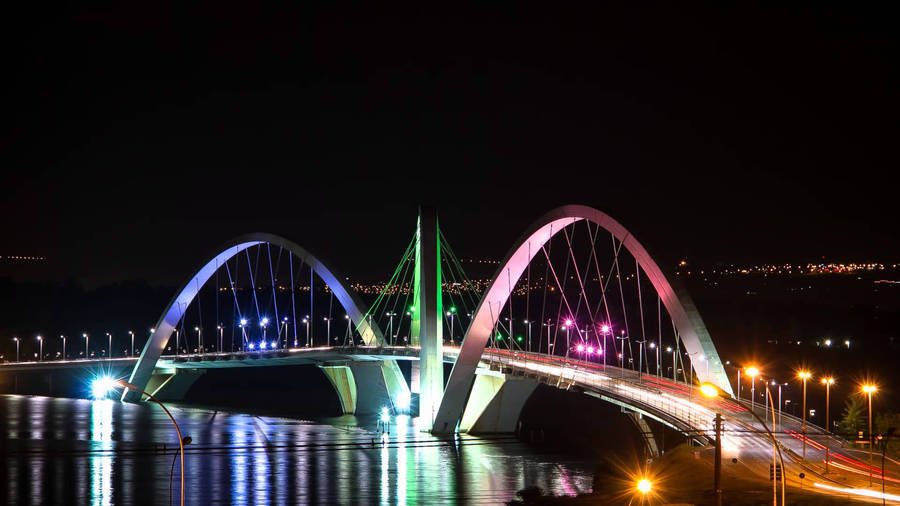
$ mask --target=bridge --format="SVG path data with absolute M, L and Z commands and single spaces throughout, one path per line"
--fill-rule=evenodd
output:
M 295 242 L 269 234 L 248 234 L 228 242 L 199 264 L 166 306 L 138 358 L 58 361 L 4 364 L 3 370 L 12 372 L 70 368 L 116 368 L 127 373 L 129 382 L 164 400 L 178 400 L 207 369 L 313 364 L 323 372 L 334 387 L 344 413 L 407 412 L 417 404 L 420 427 L 436 434 L 513 432 L 526 401 L 540 384 L 580 393 L 621 408 L 633 420 L 650 456 L 659 456 L 658 427 L 669 427 L 703 448 L 715 443 L 715 415 L 723 415 L 727 427 L 721 442 L 724 458 L 737 458 L 754 473 L 764 474 L 777 455 L 790 484 L 803 471 L 836 488 L 859 482 L 874 470 L 845 452 L 828 452 L 835 468 L 843 466 L 852 480 L 839 483 L 820 473 L 814 462 L 825 459 L 825 448 L 841 443 L 826 431 L 781 413 L 770 413 L 734 398 L 727 371 L 695 306 L 686 292 L 675 288 L 636 237 L 607 214 L 586 206 L 563 206 L 543 215 L 517 240 L 481 293 L 468 278 L 439 228 L 435 210 L 422 209 L 413 238 L 392 278 L 368 306 L 344 283 L 348 279 Z M 325 342 L 315 343 L 316 281 L 328 296 Z M 220 307 L 221 297 L 228 297 L 228 314 L 239 345 L 226 350 Z M 202 339 L 204 311 L 210 312 L 211 297 L 215 298 L 216 332 L 212 347 Z M 345 313 L 346 330 L 340 343 L 331 330 L 335 300 Z M 185 350 L 195 310 L 196 351 Z M 701 394 L 700 384 L 715 385 L 720 395 L 709 398 Z M 401 372 L 397 361 L 411 361 L 410 382 Z M 123 393 L 122 401 L 137 402 L 141 396 L 130 390 Z M 261 261 L 269 283 L 261 287 L 259 269 Z M 304 297 L 298 319 L 298 293 Z M 452 367 L 445 383 L 444 363 Z M 454 332 L 462 330 L 459 346 Z M 250 282 L 240 281 L 241 269 Z M 884 479 L 900 483 L 894 474 Z

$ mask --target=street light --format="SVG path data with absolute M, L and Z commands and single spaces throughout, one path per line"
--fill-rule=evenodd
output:
M 310 347 L 310 334 L 309 317 L 307 314 L 302 321 L 304 323 L 306 331 L 306 347 Z
M 67 359 L 66 358 L 66 338 L 64 335 L 60 335 L 61 340 L 62 338 L 63 344 L 63 360 Z
M 451 306 L 446 313 L 450 320 L 450 343 L 454 345 L 454 320 L 457 310 L 456 306 Z
M 716 505 L 721 506 L 722 502 L 721 473 L 721 440 L 722 418 L 721 413 L 717 411 L 715 417 L 714 426 L 715 424 L 715 449 L 714 472 L 714 487 L 716 499 Z M 702 395 L 708 398 L 715 398 L 719 396 L 719 389 L 715 386 L 709 383 L 702 383 L 699 389 Z
M 267 338 L 266 337 L 267 327 L 269 323 L 269 319 L 267 317 L 263 317 L 260 322 L 260 325 L 263 329 L 263 335 L 261 347 L 263 350 L 265 347 L 266 342 Z
M 803 453 L 802 457 L 805 461 L 806 457 L 806 435 L 807 431 L 806 422 L 806 388 L 807 380 L 813 375 L 807 371 L 800 371 L 797 376 L 802 380 L 803 384 L 802 414 Z
M 129 329 L 128 333 L 131 337 L 131 355 L 133 358 L 134 354 L 134 332 L 130 330 Z
M 109 351 L 107 355 L 107 359 L 112 358 L 112 354 L 111 341 L 112 336 L 111 333 L 107 332 L 106 333 L 107 337 L 108 335 L 108 349 Z
M 13 341 L 15 341 L 16 345 L 16 362 L 20 361 L 19 351 L 20 347 L 20 339 L 17 337 L 13 337 Z
M 868 424 L 870 457 L 869 468 L 869 487 L 871 487 L 872 475 L 872 469 L 873 461 L 872 463 L 874 439 L 872 433 L 872 394 L 877 391 L 877 386 L 869 384 L 865 384 L 861 386 L 862 392 L 866 394 L 868 399 Z
M 241 346 L 241 350 L 244 351 L 248 338 L 246 331 L 246 327 L 248 320 L 242 317 L 239 321 L 239 328 L 241 329 L 242 339 Z
M 89 335 L 86 333 L 82 333 L 82 336 L 85 340 L 85 360 L 89 359 Z
M 752 366 L 745 369 L 745 373 L 750 376 L 752 381 L 751 390 L 751 411 L 753 411 L 755 406 L 755 377 L 760 374 L 758 368 Z
M 351 320 L 348 314 L 345 314 L 345 320 L 347 321 L 346 336 L 350 338 L 351 342 L 352 340 L 352 336 L 350 331 L 351 325 Z
M 198 350 L 201 354 L 205 352 L 202 341 L 202 330 L 199 326 L 195 326 L 194 330 L 198 333 Z
M 179 442 L 179 448 L 181 480 L 181 505 L 184 506 L 184 443 L 190 443 L 190 438 L 183 438 L 179 427 L 174 418 L 164 404 L 152 395 L 148 393 L 136 386 L 123 380 L 116 380 L 106 377 L 102 377 L 94 380 L 92 387 L 95 397 L 100 398 L 105 397 L 108 391 L 118 387 L 133 390 L 139 393 L 147 396 L 149 400 L 156 403 L 162 408 L 173 424 L 177 433 Z
M 657 377 L 659 378 L 661 375 L 660 353 L 660 349 L 657 345 L 655 341 L 651 341 L 649 344 L 649 349 L 656 349 L 656 363 Z
M 392 311 L 391 311 L 386 313 L 386 314 L 389 318 L 389 341 L 390 345 L 394 344 L 393 321 L 393 317 L 397 315 L 397 313 Z
M 666 352 L 672 353 L 672 381 L 679 381 L 675 377 L 675 373 L 678 369 L 678 363 L 675 357 L 675 353 L 676 353 L 675 349 L 670 346 L 666 346 Z
M 331 336 L 330 335 L 330 325 L 332 318 L 330 317 L 323 317 L 323 320 L 326 321 L 326 331 L 327 343 L 330 343 Z
M 218 349 L 219 353 L 222 353 L 223 349 L 224 333 L 224 327 L 220 322 L 217 326 L 217 330 L 219 330 L 219 345 Z
M 40 345 L 39 350 L 39 361 L 42 361 L 43 355 L 42 351 L 43 343 L 43 339 L 41 335 L 39 335 L 35 338 L 39 341 Z
M 830 427 L 829 423 L 830 407 L 830 387 L 835 381 L 833 377 L 823 377 L 820 381 L 826 388 L 826 424 L 825 422 L 826 430 L 826 446 L 825 469 L 825 473 L 828 473 L 830 442 Z

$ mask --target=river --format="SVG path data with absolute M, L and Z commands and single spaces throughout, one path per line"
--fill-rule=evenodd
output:
M 405 416 L 362 418 L 350 416 L 309 421 L 177 405 L 169 406 L 184 435 L 193 438 L 185 451 L 186 504 L 485 504 L 509 502 L 523 488 L 535 486 L 555 495 L 590 492 L 594 467 L 588 458 L 554 452 L 543 446 L 524 444 L 511 437 L 460 436 L 449 440 L 434 437 L 418 428 L 416 419 Z M 0 397 L 0 425 L 3 449 L 2 470 L 7 486 L 0 497 L 3 504 L 84 504 L 97 505 L 168 504 L 173 457 L 177 456 L 177 437 L 170 421 L 158 406 L 150 404 L 125 404 L 110 400 L 92 400 L 9 395 Z M 173 504 L 178 504 L 179 470 L 176 462 L 172 487 Z

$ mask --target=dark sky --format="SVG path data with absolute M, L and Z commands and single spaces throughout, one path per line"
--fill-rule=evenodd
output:
M 898 42 L 894 15 L 849 3 L 837 8 L 684 6 L 594 6 L 592 10 L 554 10 L 546 3 L 536 10 L 427 11 L 277 10 L 245 3 L 239 8 L 152 3 L 8 11 L 3 20 L 2 202 L 4 236 L 0 254 L 45 255 L 58 272 L 93 284 L 142 277 L 153 283 L 177 283 L 217 245 L 243 232 L 266 231 L 285 235 L 323 256 L 347 273 L 368 278 L 388 277 L 412 233 L 418 203 L 437 204 L 444 230 L 460 256 L 500 258 L 527 225 L 549 208 L 566 203 L 591 204 L 615 216 L 664 260 L 686 256 L 696 262 L 732 261 L 895 260 L 898 255 L 896 188 L 893 184 L 898 134 Z

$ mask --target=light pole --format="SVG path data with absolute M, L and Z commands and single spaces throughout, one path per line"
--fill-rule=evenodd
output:
M 310 347 L 310 331 L 309 320 L 309 316 L 307 315 L 303 320 L 304 325 L 305 323 L 306 337 L 306 347 Z
M 330 317 L 323 317 L 323 319 L 326 323 L 326 329 L 327 343 L 331 344 L 330 343 L 331 341 L 330 330 L 330 326 L 332 318 Z
M 146 392 L 134 385 L 123 380 L 116 380 L 106 379 L 101 381 L 113 383 L 107 389 L 112 389 L 113 385 L 136 391 L 148 397 L 152 401 L 156 403 L 161 407 L 172 422 L 175 428 L 179 441 L 179 448 L 181 480 L 181 504 L 184 505 L 184 494 L 185 490 L 184 485 L 184 446 L 185 442 L 190 442 L 190 438 L 183 438 L 179 427 L 174 418 L 163 403 L 150 394 Z
M 248 322 L 245 318 L 241 318 L 239 322 L 239 326 L 241 330 L 242 338 L 241 347 L 241 351 L 245 351 L 246 344 L 248 340 L 248 337 L 246 331 L 246 326 Z
M 660 351 L 655 341 L 651 341 L 648 345 L 650 349 L 655 349 L 656 355 L 656 370 L 657 374 L 656 375 L 658 379 L 661 375 L 660 356 Z
M 351 328 L 351 320 L 348 314 L 345 314 L 345 320 L 347 321 L 347 325 L 345 334 L 346 338 L 351 339 L 352 339 L 350 328 Z
M 716 506 L 722 506 L 721 471 L 721 443 L 722 417 L 721 413 L 716 412 L 714 423 L 715 425 L 715 448 L 714 471 L 714 488 L 716 499 Z M 705 397 L 712 398 L 718 397 L 719 391 L 717 387 L 709 383 L 705 383 L 700 386 L 700 391 Z
M 868 430 L 870 455 L 869 462 L 869 487 L 871 487 L 872 481 L 873 450 L 874 440 L 872 433 L 872 394 L 877 391 L 877 386 L 869 384 L 864 384 L 861 388 L 863 393 L 867 394 L 868 402 Z
M 198 353 L 203 354 L 205 350 L 204 351 L 202 340 L 202 330 L 199 326 L 195 326 L 194 330 L 198 333 Z
M 454 338 L 454 320 L 457 310 L 456 306 L 451 306 L 448 311 L 448 315 L 450 319 L 450 343 L 453 344 L 455 343 Z
M 180 332 L 178 328 L 175 328 L 176 340 L 176 346 L 175 355 L 179 355 L 181 351 L 180 346 Z
M 643 353 L 643 346 L 645 342 L 646 344 L 646 339 L 637 341 L 639 345 L 639 364 L 638 368 L 639 376 L 639 382 L 642 382 L 643 364 L 642 365 Z
M 802 405 L 803 409 L 802 416 L 803 451 L 802 458 L 806 461 L 806 436 L 807 432 L 806 419 L 806 388 L 807 380 L 812 376 L 810 372 L 806 371 L 800 371 L 797 376 L 802 380 L 803 384 L 803 392 Z
M 755 367 L 752 366 L 745 369 L 746 374 L 751 377 L 751 412 L 756 412 L 754 411 L 755 405 L 755 377 L 759 374 L 759 370 Z
M 389 316 L 389 341 L 390 345 L 394 345 L 393 323 L 393 317 L 397 315 L 397 313 L 392 311 L 386 313 L 387 316 Z
M 39 341 L 39 361 L 42 361 L 43 357 L 42 349 L 43 347 L 43 339 L 41 335 L 39 335 L 35 338 Z
M 82 336 L 85 340 L 85 360 L 89 359 L 89 335 L 86 333 L 82 333 Z
M 106 334 L 108 338 L 108 350 L 107 359 L 112 358 L 112 354 L 111 341 L 112 336 L 110 332 L 106 332 Z
M 219 330 L 219 345 L 218 349 L 219 353 L 222 353 L 223 349 L 224 335 L 224 327 L 220 322 L 217 326 L 217 330 Z
M 566 357 L 568 357 L 569 353 L 570 341 L 569 332 L 569 328 L 572 324 L 573 323 L 571 319 L 566 319 L 564 322 L 563 326 L 566 332 Z
M 128 333 L 131 337 L 131 355 L 133 358 L 134 354 L 134 332 L 130 330 L 129 329 Z
M 65 335 L 60 335 L 61 340 L 62 338 L 63 344 L 63 360 L 67 359 L 66 358 L 66 339 Z
M 830 387 L 835 381 L 833 377 L 822 377 L 821 382 L 826 388 L 826 415 L 825 413 L 826 421 L 826 446 L 825 469 L 825 473 L 828 473 L 830 447 L 830 427 L 829 423 L 830 407 Z
M 13 340 L 16 344 L 16 362 L 20 362 L 20 356 L 19 352 L 20 348 L 20 340 L 18 337 L 14 337 Z
M 526 351 L 531 352 L 531 327 L 533 322 L 530 320 L 523 320 L 526 325 L 526 331 L 527 341 Z
M 677 382 L 676 374 L 677 370 L 677 362 L 676 355 L 677 351 L 671 347 L 667 347 L 666 351 L 672 353 L 673 361 L 673 382 Z
M 267 336 L 266 338 L 267 330 L 267 325 L 269 324 L 269 320 L 267 317 L 263 317 L 260 322 L 260 326 L 262 327 L 263 331 L 262 343 L 260 348 L 264 350 L 266 346 Z

